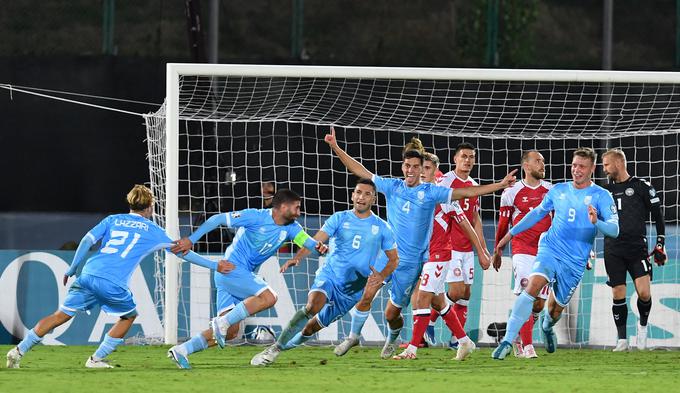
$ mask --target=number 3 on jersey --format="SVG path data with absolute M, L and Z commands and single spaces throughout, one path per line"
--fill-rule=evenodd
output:
M 111 233 L 111 237 L 109 240 L 101 250 L 102 253 L 109 254 L 113 254 L 118 253 L 119 249 L 113 246 L 123 246 L 129 236 L 129 232 L 125 231 L 120 231 L 112 230 Z M 120 254 L 121 258 L 125 258 L 140 238 L 142 236 L 138 233 L 135 233 L 131 241 L 128 246 L 124 249 L 122 253 Z

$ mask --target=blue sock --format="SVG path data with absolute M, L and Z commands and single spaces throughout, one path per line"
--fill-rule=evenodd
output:
M 518 296 L 515 302 L 507 326 L 506 334 L 502 341 L 510 343 L 516 338 L 521 328 L 531 314 L 535 298 L 524 291 Z
M 117 346 L 125 341 L 121 338 L 114 338 L 106 334 L 104 339 L 97 350 L 95 352 L 93 356 L 96 360 L 103 359 L 115 350 Z
M 554 321 L 552 317 L 551 318 L 550 312 L 546 311 L 543 319 L 542 328 L 545 332 L 551 330 L 554 325 L 558 322 L 561 317 L 561 313 Z
M 244 303 L 240 302 L 230 311 L 222 318 L 228 322 L 229 326 L 233 325 L 248 317 L 249 315 Z
M 351 324 L 350 331 L 351 335 L 359 336 L 364 325 L 371 311 L 358 311 L 355 307 L 350 310 L 351 320 Z
M 310 339 L 313 336 L 306 336 L 301 333 L 303 332 L 298 332 L 294 337 L 285 344 L 283 346 L 279 346 L 281 350 L 288 350 L 297 347 L 301 345 Z
M 290 340 L 292 340 L 294 336 L 304 328 L 307 323 L 312 317 L 307 313 L 305 307 L 296 312 L 288 324 L 281 333 L 277 341 L 277 345 L 281 348 L 284 348 Z
M 30 329 L 27 333 L 21 342 L 17 345 L 19 352 L 23 355 L 28 352 L 31 348 L 42 341 L 42 337 L 38 337 L 35 333 L 33 329 Z
M 399 336 L 402 329 L 403 328 L 399 328 L 395 330 L 389 328 L 389 335 L 388 339 L 389 343 L 394 343 Z
M 189 356 L 187 355 L 204 350 L 208 348 L 208 344 L 207 340 L 203 336 L 201 332 L 186 342 L 180 345 L 181 349 L 185 352 L 185 356 Z

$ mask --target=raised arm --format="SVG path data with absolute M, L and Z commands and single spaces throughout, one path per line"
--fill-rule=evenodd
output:
M 516 180 L 515 174 L 518 170 L 516 169 L 507 174 L 503 180 L 497 183 L 461 188 L 455 188 L 451 194 L 451 201 L 467 198 L 471 198 L 491 193 L 510 187 L 515 184 Z
M 313 252 L 310 249 L 302 247 L 296 254 L 293 258 L 289 259 L 280 269 L 280 273 L 284 272 L 289 268 L 298 265 L 302 259 L 306 258 L 310 254 Z M 329 236 L 324 231 L 320 230 L 314 235 L 313 239 L 318 243 L 323 244 L 328 242 Z
M 330 130 L 331 133 L 326 135 L 324 139 L 327 144 L 328 144 L 348 170 L 358 177 L 363 178 L 371 179 L 374 175 L 369 171 L 359 162 L 353 158 L 348 155 L 343 149 L 341 149 L 337 143 L 334 127 L 331 127 Z

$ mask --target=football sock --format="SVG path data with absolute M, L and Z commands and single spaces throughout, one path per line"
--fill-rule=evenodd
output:
M 363 326 L 368 318 L 370 311 L 359 311 L 355 307 L 350 310 L 351 320 L 350 333 L 350 337 L 354 338 L 360 336 Z
M 533 305 L 535 298 L 526 292 L 522 292 L 517 298 L 514 304 L 509 321 L 508 319 L 506 334 L 502 341 L 510 343 L 517 337 L 519 330 L 531 314 Z
M 297 332 L 293 338 L 283 345 L 276 345 L 282 350 L 288 350 L 296 347 L 301 345 L 307 341 L 312 337 L 312 335 L 308 336 L 303 335 L 302 332 Z
M 529 316 L 529 317 L 520 330 L 519 334 L 522 341 L 522 345 L 526 346 L 527 345 L 533 345 L 533 337 L 534 320 L 533 316 Z
M 544 316 L 544 317 L 542 325 L 542 329 L 545 331 L 551 330 L 554 325 L 559 321 L 562 315 L 560 312 L 559 316 L 555 319 L 553 319 L 549 311 L 547 311 Z
M 466 333 L 457 315 L 448 304 L 444 309 L 441 310 L 441 316 L 445 323 L 452 333 L 453 337 L 459 340 L 466 336 Z
M 100 360 L 104 358 L 114 351 L 118 345 L 122 344 L 124 340 L 121 338 L 114 338 L 106 334 L 104 339 L 92 357 L 96 360 Z
M 454 312 L 455 312 L 462 327 L 463 327 L 464 329 L 467 318 L 468 306 L 469 300 L 465 299 L 458 299 L 453 307 Z
M 410 344 L 416 347 L 423 341 L 423 337 L 426 330 L 429 324 L 430 314 L 430 310 L 428 309 L 413 310 L 414 325 L 413 328 L 412 336 Z
M 37 336 L 32 328 L 27 333 L 23 340 L 17 345 L 19 351 L 22 356 L 30 350 L 34 346 L 42 341 L 42 337 Z
M 227 328 L 235 324 L 248 317 L 249 315 L 244 303 L 240 302 L 231 310 L 227 314 L 220 318 L 220 322 L 224 323 L 226 320 Z
M 640 325 L 642 326 L 646 326 L 648 322 L 648 319 L 652 304 L 652 299 L 650 298 L 647 302 L 643 301 L 638 298 L 637 303 L 637 305 L 640 317 Z
M 282 348 L 299 332 L 300 332 L 311 318 L 304 307 L 295 313 L 291 320 L 281 333 L 277 341 L 277 347 Z
M 186 356 L 190 354 L 204 350 L 208 348 L 208 344 L 207 340 L 203 336 L 201 332 L 184 343 L 178 346 L 178 351 Z
M 626 302 L 626 298 L 621 299 L 613 299 L 612 311 L 613 317 L 617 331 L 618 337 L 620 339 L 627 339 L 627 334 L 626 330 L 628 311 Z

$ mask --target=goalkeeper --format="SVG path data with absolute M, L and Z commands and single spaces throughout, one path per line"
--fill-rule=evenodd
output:
M 607 284 L 612 287 L 613 300 L 612 311 L 618 334 L 618 340 L 614 351 L 626 351 L 628 347 L 626 327 L 628 311 L 626 301 L 626 271 L 630 274 L 638 295 L 637 306 L 640 315 L 637 331 L 637 349 L 646 349 L 647 323 L 652 303 L 651 299 L 650 284 L 652 277 L 652 266 L 649 257 L 653 257 L 656 264 L 660 266 L 664 265 L 667 259 L 665 251 L 665 226 L 659 197 L 651 184 L 642 179 L 631 176 L 626 169 L 626 158 L 624 152 L 618 149 L 612 149 L 603 154 L 603 170 L 610 179 L 610 183 L 604 187 L 612 194 L 618 211 L 620 230 L 618 238 L 605 237 L 604 250 L 605 265 L 608 278 Z M 657 237 L 652 253 L 648 254 L 646 223 L 650 213 L 655 224 Z

